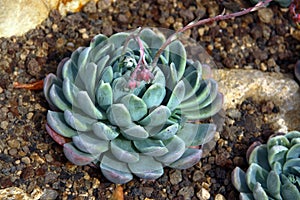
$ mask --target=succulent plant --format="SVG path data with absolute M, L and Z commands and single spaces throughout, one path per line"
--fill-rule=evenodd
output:
M 177 40 L 168 45 L 160 54 L 156 64 L 152 61 L 165 40 L 164 36 L 149 29 L 144 29 L 130 33 L 126 32 L 117 33 L 108 38 L 101 34 L 94 37 L 88 48 L 79 47 L 69 58 L 62 60 L 58 67 L 56 75 L 50 74 L 44 79 L 44 94 L 52 110 L 48 111 L 46 129 L 55 141 L 62 145 L 64 153 L 68 160 L 77 165 L 94 165 L 99 166 L 104 176 L 109 180 L 115 183 L 125 183 L 133 179 L 133 174 L 143 179 L 155 179 L 161 176 L 165 166 L 178 169 L 186 169 L 199 162 L 203 150 L 193 147 L 205 144 L 212 139 L 216 130 L 216 124 L 197 122 L 215 114 L 220 110 L 223 100 L 222 94 L 218 92 L 217 82 L 210 77 L 210 67 L 188 59 L 183 44 Z
M 232 182 L 235 187 L 240 193 L 240 200 L 249 200 L 253 199 L 260 200 L 283 200 L 300 199 L 300 132 L 296 131 L 292 131 L 284 135 L 279 135 L 269 138 L 267 144 L 254 144 L 250 146 L 248 152 L 249 154 L 248 161 L 250 165 L 246 172 L 245 172 L 238 167 L 236 167 L 232 173 Z
M 277 3 L 282 7 L 287 7 L 291 4 L 292 0 L 274 0 L 272 1 Z M 264 1 L 262 0 L 251 0 L 249 1 L 253 4 L 257 4 L 259 2 Z

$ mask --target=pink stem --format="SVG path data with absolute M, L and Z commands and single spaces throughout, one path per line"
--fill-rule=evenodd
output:
M 131 75 L 131 80 L 135 80 L 135 79 L 137 75 L 137 73 L 140 69 L 143 64 L 145 64 L 145 58 L 144 60 L 145 54 L 144 46 L 142 42 L 142 41 L 139 36 L 135 37 L 136 41 L 137 40 L 139 47 L 140 53 L 139 60 L 136 67 Z

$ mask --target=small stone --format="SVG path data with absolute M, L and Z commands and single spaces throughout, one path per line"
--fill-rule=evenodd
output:
M 42 197 L 41 195 L 40 200 L 43 200 L 56 199 L 58 195 L 58 192 L 56 190 L 50 189 L 45 189 L 43 192 Z
M 14 148 L 19 148 L 20 146 L 20 142 L 18 140 L 14 139 L 12 140 L 10 140 L 7 142 L 9 147 Z
M 4 91 L 2 87 L 0 87 L 0 94 Z
M 268 8 L 264 8 L 259 10 L 258 11 L 258 16 L 261 21 L 265 23 L 270 23 L 273 18 L 273 14 L 274 16 L 272 9 Z
M 13 156 L 17 154 L 18 153 L 17 149 L 10 149 L 9 152 L 9 154 Z
M 30 164 L 30 158 L 26 156 L 26 157 L 21 158 L 21 161 L 26 164 Z
M 229 117 L 233 119 L 237 119 L 236 120 L 240 119 L 242 115 L 240 111 L 238 109 L 232 108 L 230 109 L 229 109 L 226 111 Z
M 208 200 L 210 198 L 210 194 L 209 191 L 204 188 L 201 188 L 199 192 L 197 193 L 197 197 L 201 200 Z
M 8 187 L 10 188 L 1 189 L 0 192 L 0 199 L 8 199 L 9 196 L 9 199 L 17 199 L 28 200 L 32 200 L 32 198 L 26 193 L 21 189 L 16 187 Z
M 175 185 L 181 182 L 182 180 L 182 175 L 180 170 L 175 170 L 174 172 L 170 174 L 170 181 L 172 185 Z
M 193 181 L 196 182 L 200 180 L 200 179 L 204 177 L 203 171 L 202 173 L 200 170 L 198 170 L 194 172 L 193 177 Z
M 226 200 L 226 199 L 222 194 L 218 194 L 215 196 L 215 200 Z
M 26 116 L 28 120 L 31 120 L 34 114 L 32 113 L 34 112 L 29 112 L 29 114 L 28 112 Z
M 46 154 L 45 157 L 46 161 L 49 162 L 53 162 L 54 159 L 53 158 L 50 154 Z
M 183 196 L 185 200 L 190 200 L 193 195 L 194 197 L 194 188 L 191 186 L 186 186 L 188 187 L 184 187 L 179 190 L 178 195 L 182 195 Z
M 0 127 L 4 130 L 6 130 L 8 126 L 8 122 L 6 121 L 2 121 Z

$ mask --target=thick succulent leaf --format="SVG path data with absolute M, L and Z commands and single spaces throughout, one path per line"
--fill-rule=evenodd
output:
M 63 92 L 61 88 L 55 84 L 53 84 L 50 89 L 49 94 L 50 99 L 53 104 L 59 109 L 63 111 L 71 108 L 71 106 L 65 97 Z
M 156 134 L 151 134 L 151 137 L 155 139 L 164 140 L 170 139 L 172 137 L 177 133 L 179 126 L 177 123 L 175 124 L 173 124 L 168 126 L 162 130 L 158 132 L 154 133 Z
M 61 75 L 63 79 L 68 78 L 69 78 L 71 82 L 75 82 L 76 76 L 77 78 L 78 70 L 78 69 L 75 63 L 73 63 L 77 61 L 72 60 L 72 58 L 70 59 L 65 62 L 63 67 L 62 68 Z
M 62 71 L 65 64 L 70 58 L 66 57 L 67 58 L 62 59 L 58 65 L 57 67 L 56 74 L 57 78 L 61 80 L 63 80 Z
M 252 152 L 249 157 L 248 163 L 250 164 L 252 163 L 256 163 L 266 170 L 269 171 L 270 171 L 271 168 L 268 162 L 268 155 L 267 146 L 265 145 L 259 145 L 261 146 L 257 146 Z
M 269 200 L 268 196 L 262 187 L 260 183 L 257 182 L 253 190 L 253 193 L 254 199 L 265 200 Z
M 129 112 L 125 105 L 121 104 L 112 104 L 107 110 L 107 114 L 108 120 L 109 120 L 111 124 L 116 125 L 120 127 L 127 127 L 131 125 L 132 123 L 131 117 Z
M 79 57 L 82 51 L 83 52 L 85 48 L 86 47 L 78 47 L 71 55 L 70 61 L 71 60 L 72 60 L 72 64 L 75 69 L 78 69 L 78 65 L 77 65 Z
M 96 79 L 97 65 L 94 63 L 88 63 L 85 67 L 84 71 L 85 72 L 81 71 L 78 73 L 83 72 L 83 74 L 79 74 L 84 83 L 85 87 L 86 90 L 89 96 L 93 103 L 94 101 L 95 103 L 95 93 Z
M 300 176 L 300 171 L 296 170 L 299 169 L 300 169 L 300 158 L 296 158 L 288 160 L 284 163 L 283 168 L 283 173 L 287 173 L 286 174 L 290 173 L 297 172 L 297 175 Z
M 67 76 L 63 81 L 62 89 L 65 97 L 71 105 L 72 104 L 73 104 L 76 97 L 79 91 L 80 91 L 78 87 L 71 82 Z
M 251 192 L 248 187 L 246 181 L 246 174 L 243 170 L 238 167 L 236 167 L 232 172 L 231 177 L 231 181 L 235 188 L 241 193 L 249 193 Z
M 65 137 L 71 138 L 72 137 L 78 134 L 77 133 L 75 130 L 68 126 L 64 118 L 64 114 L 60 112 L 55 112 L 48 110 L 47 117 L 47 122 L 52 129 L 57 133 Z
M 285 135 L 284 135 L 287 139 L 291 140 L 296 138 L 300 138 L 300 132 L 298 131 L 290 131 L 290 132 Z
M 79 166 L 90 164 L 95 158 L 94 156 L 88 153 L 85 153 L 79 150 L 75 147 L 73 143 L 65 143 L 63 146 L 63 150 L 66 157 L 69 161 L 76 165 L 81 165 Z
M 111 151 L 114 156 L 119 160 L 126 163 L 136 163 L 139 159 L 139 155 L 134 148 L 134 147 L 131 141 L 129 140 L 118 138 L 117 138 L 111 141 Z
M 196 65 L 195 67 L 197 67 L 196 70 L 193 71 L 189 74 L 183 77 L 182 80 L 183 80 L 185 84 L 186 92 L 184 100 L 188 99 L 194 95 L 199 89 L 201 85 L 202 75 L 202 73 L 201 66 Z
M 212 124 L 198 124 L 190 123 L 186 122 L 181 130 L 178 131 L 177 136 L 181 138 L 185 143 L 186 147 L 191 146 L 196 146 L 204 144 L 208 142 L 213 138 L 216 131 L 216 125 Z
M 273 170 L 269 172 L 267 179 L 267 185 L 268 193 L 271 194 L 272 194 L 272 196 L 277 198 L 280 199 L 279 196 L 280 198 L 280 186 L 281 184 L 279 175 L 274 171 Z
M 101 80 L 102 80 L 106 83 L 111 83 L 113 79 L 113 70 L 111 66 L 106 66 L 108 67 L 105 67 L 101 75 Z
M 137 141 L 133 141 L 134 144 L 137 149 L 142 153 L 149 156 L 161 156 L 167 153 L 168 151 L 168 150 L 165 146 L 162 141 L 158 140 L 156 140 L 148 138 L 149 139 Z
M 250 193 L 240 193 L 239 198 L 241 200 L 254 200 L 254 198 L 252 192 Z
M 76 136 L 72 137 L 73 142 L 76 147 L 80 150 L 86 153 L 90 153 L 91 155 L 95 157 L 95 159 L 99 159 L 100 154 L 108 150 L 109 146 L 109 142 L 107 141 L 101 140 L 91 134 L 84 133 L 80 133 Z
M 118 132 L 114 130 L 109 126 L 101 122 L 96 122 L 98 123 L 94 123 L 92 127 L 94 134 L 98 137 L 103 140 L 112 140 L 116 138 L 119 134 Z
M 138 162 L 134 163 L 130 163 L 128 164 L 129 168 L 133 174 L 134 173 L 137 176 L 143 179 L 148 179 L 153 180 L 158 178 L 163 175 L 163 167 L 161 163 L 153 159 L 153 157 L 140 155 Z
M 275 162 L 272 167 L 272 170 L 276 172 L 277 174 L 281 174 L 282 173 L 282 169 L 283 167 L 281 163 L 277 162 Z
M 300 143 L 298 144 L 296 144 L 292 146 L 289 150 L 286 155 L 286 159 L 288 160 L 294 158 L 300 158 Z
M 222 93 L 218 93 L 218 86 L 217 82 L 211 79 L 211 86 L 210 93 L 204 101 L 198 104 L 199 109 L 204 108 L 208 106 L 213 104 L 216 99 L 217 98 L 221 98 L 217 96 L 221 94 Z M 222 98 L 223 100 L 223 97 Z
M 107 36 L 106 36 L 102 34 L 97 34 L 99 35 L 94 36 L 90 43 L 90 47 L 93 48 L 94 48 L 108 39 Z
M 74 129 L 80 131 L 88 131 L 92 130 L 92 125 L 98 121 L 87 116 L 84 116 L 83 114 L 72 112 L 69 110 L 65 110 L 64 112 L 64 116 L 65 120 L 69 126 L 70 126 Z
M 97 69 L 96 80 L 100 80 L 100 77 L 103 71 L 107 65 L 106 65 L 110 57 L 111 56 L 107 55 L 105 56 L 98 61 L 97 61 L 96 65 L 97 63 Z
M 44 80 L 43 85 L 43 91 L 46 99 L 52 109 L 54 109 L 58 110 L 58 109 L 52 102 L 49 95 L 50 95 L 50 89 L 53 84 L 59 85 L 60 86 L 62 85 L 62 81 L 55 76 L 55 75 L 51 73 L 49 74 L 48 74 Z
M 214 115 L 220 111 L 223 105 L 223 94 L 219 93 L 218 93 L 216 97 L 211 104 L 206 107 L 200 109 L 196 108 L 193 110 L 189 111 L 183 110 L 184 116 L 189 119 L 192 120 L 199 120 L 208 118 Z
M 172 111 L 177 108 L 177 107 L 182 101 L 184 97 L 185 93 L 185 86 L 183 81 L 181 81 L 183 80 L 179 81 L 173 90 L 171 95 L 167 104 L 167 107 Z
M 152 81 L 153 85 L 155 83 L 157 84 L 166 85 L 166 78 L 164 74 L 159 67 L 155 67 L 153 73 L 154 77 Z
M 110 181 L 114 183 L 123 184 L 129 181 L 133 178 L 133 176 L 130 171 L 126 163 L 119 161 L 110 153 L 105 153 L 101 161 L 100 166 L 102 172 L 105 177 Z
M 160 47 L 161 47 L 165 40 L 164 36 L 162 35 L 163 34 L 159 35 L 151 30 L 149 29 L 143 29 L 140 34 L 140 38 L 150 47 L 151 57 L 154 57 Z
M 55 142 L 62 146 L 63 145 L 66 143 L 71 141 L 70 138 L 67 138 L 57 133 L 46 123 L 46 130 L 47 132 Z
M 101 80 L 99 85 L 96 91 L 96 98 L 97 102 L 100 107 L 101 108 L 105 110 L 111 105 L 112 105 L 113 101 L 113 92 L 110 84 L 109 83 L 105 83 Z
M 153 108 L 151 107 L 159 106 L 162 102 L 166 94 L 166 91 L 163 85 L 157 84 L 153 84 L 147 89 L 142 98 L 142 99 L 146 104 L 148 108 Z
M 173 90 L 176 84 L 180 79 L 179 80 L 178 75 L 175 64 L 172 62 L 169 66 L 169 74 L 165 76 L 167 77 L 166 80 L 166 85 L 168 89 Z
M 114 44 L 111 44 L 106 41 L 100 44 L 95 48 L 91 50 L 90 55 L 90 61 L 97 63 L 97 67 L 99 62 L 99 61 L 106 56 L 110 56 L 113 52 L 114 48 Z M 96 74 L 99 75 L 98 73 Z M 98 77 L 100 76 L 96 76 Z
M 144 126 L 148 126 L 152 127 L 153 126 L 157 126 L 162 125 L 162 126 L 166 123 L 168 119 L 171 115 L 171 112 L 169 108 L 165 106 L 161 105 L 153 110 L 153 111 L 138 123 Z
M 285 181 L 281 186 L 281 195 L 283 199 L 283 200 L 287 200 L 300 199 L 300 194 L 299 189 L 296 187 L 297 186 L 288 181 Z
M 269 163 L 271 166 L 276 162 L 282 163 L 280 164 L 283 165 L 285 161 L 285 157 L 287 153 L 288 149 L 287 147 L 279 145 L 276 145 L 269 149 L 268 154 L 268 159 Z
M 121 128 L 121 132 L 124 137 L 130 140 L 143 140 L 149 137 L 149 135 L 147 131 L 142 126 L 132 123 L 131 125 L 126 128 Z
M 122 46 L 123 46 L 124 43 L 130 34 L 130 33 L 121 32 L 119 33 L 113 34 L 112 36 L 108 38 L 108 42 L 113 44 L 115 45 L 115 49 L 117 49 Z
M 118 100 L 129 93 L 123 89 L 127 87 L 127 82 L 125 78 L 124 77 L 120 77 L 115 79 L 114 80 L 112 84 L 113 94 L 113 102 L 116 103 L 120 101 Z
M 179 159 L 183 154 L 185 151 L 185 145 L 184 141 L 175 135 L 171 139 L 164 141 L 163 140 L 164 144 L 168 150 L 168 151 L 169 152 L 162 156 L 158 156 L 154 158 L 166 165 L 168 165 Z
M 123 103 L 126 107 L 128 110 L 133 121 L 137 121 L 139 120 L 146 115 L 148 111 L 147 106 L 142 99 L 133 94 L 128 94 L 121 99 L 121 103 Z
M 266 182 L 268 175 L 268 171 L 267 171 L 260 166 L 255 163 L 252 163 L 247 170 L 246 175 L 246 181 L 248 186 L 251 191 L 253 191 L 255 186 L 257 182 L 261 184 L 263 188 L 265 188 L 267 187 Z
M 181 103 L 178 107 L 182 109 L 195 108 L 195 106 L 199 106 L 203 101 L 207 99 L 210 94 L 211 89 L 213 84 L 217 84 L 216 81 L 214 81 L 211 79 L 207 80 L 203 80 L 199 89 L 193 96 L 186 100 Z
M 279 136 L 272 137 L 269 139 L 267 143 L 268 149 L 270 149 L 274 146 L 279 145 L 284 146 L 288 148 L 290 147 L 290 143 L 288 139 L 283 135 L 277 135 Z
M 183 45 L 180 41 L 176 40 L 170 44 L 169 47 L 169 60 L 170 64 L 172 61 L 175 65 L 177 73 L 178 80 L 180 80 L 184 73 L 185 68 L 186 64 L 186 53 L 185 49 Z
M 202 150 L 198 149 L 189 148 L 187 149 L 186 149 L 183 155 L 177 160 L 169 165 L 168 166 L 172 168 L 179 169 L 187 169 L 193 166 L 199 162 L 201 158 L 202 154 Z
M 96 107 L 90 98 L 87 92 L 85 91 L 79 91 L 77 95 L 75 101 L 75 103 L 76 107 L 80 109 L 86 114 L 90 117 L 95 119 L 99 119 L 101 120 L 106 118 L 106 116 L 97 108 Z
M 88 63 L 89 55 L 91 48 L 92 47 L 85 47 L 81 53 L 80 54 L 77 61 L 78 69 L 83 69 L 86 64 Z

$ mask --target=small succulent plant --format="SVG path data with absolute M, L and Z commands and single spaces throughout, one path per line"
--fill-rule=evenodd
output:
M 282 7 L 287 7 L 291 4 L 292 0 L 274 0 L 271 2 L 276 2 L 277 3 Z M 249 1 L 253 4 L 257 4 L 259 2 L 265 1 L 263 0 L 251 0 Z
M 216 81 L 209 77 L 210 69 L 207 65 L 202 65 L 197 61 L 188 60 L 184 46 L 180 41 L 176 40 L 166 47 L 158 58 L 157 63 L 153 63 L 153 59 L 166 39 L 148 28 L 131 33 L 123 32 L 114 34 L 109 38 L 101 34 L 94 37 L 91 42 L 89 47 L 76 49 L 69 59 L 65 59 L 59 64 L 56 75 L 50 74 L 44 79 L 44 94 L 52 110 L 48 111 L 46 129 L 53 139 L 62 145 L 65 156 L 73 163 L 77 165 L 94 165 L 99 166 L 104 176 L 109 180 L 115 183 L 124 183 L 129 181 L 133 178 L 133 174 L 143 179 L 156 179 L 162 175 L 164 166 L 179 169 L 186 169 L 199 162 L 203 150 L 193 147 L 205 144 L 212 139 L 216 130 L 216 125 L 209 123 L 200 123 L 195 121 L 207 118 L 215 114 L 220 110 L 223 100 L 222 94 L 218 93 Z
M 240 200 L 272 200 L 270 199 L 279 200 L 283 200 L 300 199 L 300 132 L 296 131 L 292 131 L 284 135 L 278 135 L 270 138 L 266 144 L 254 144 L 250 146 L 247 153 L 248 161 L 250 165 L 246 172 L 245 172 L 238 167 L 236 167 L 232 173 L 232 182 L 235 187 L 240 193 Z

